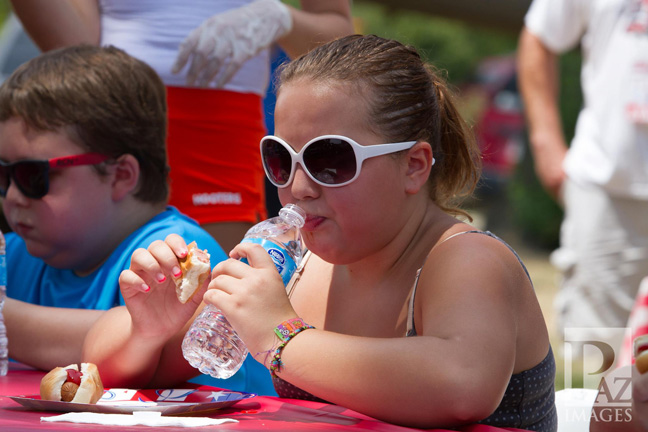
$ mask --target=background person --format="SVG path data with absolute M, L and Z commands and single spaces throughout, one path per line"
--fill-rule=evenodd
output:
M 641 280 L 648 272 L 648 102 L 648 28 L 645 20 L 648 4 L 641 0 L 534 0 L 525 18 L 525 25 L 519 40 L 519 80 L 528 121 L 530 142 L 538 177 L 548 192 L 564 205 L 565 214 L 561 229 L 559 249 L 552 254 L 552 261 L 562 272 L 561 288 L 556 299 L 557 320 L 560 328 L 575 327 L 604 328 L 625 326 Z M 558 104 L 558 55 L 580 44 L 583 56 L 581 79 L 584 103 L 579 115 L 574 139 L 568 149 L 562 129 Z
M 270 73 L 269 47 L 276 42 L 291 56 L 296 56 L 321 43 L 353 32 L 349 0 L 302 0 L 299 10 L 275 0 L 238 1 L 194 0 L 180 2 L 173 0 L 20 0 L 12 2 L 14 10 L 37 45 L 44 50 L 82 42 L 116 46 L 153 66 L 167 86 L 169 109 L 168 151 L 171 168 L 171 204 L 198 221 L 227 251 L 234 247 L 253 224 L 266 217 L 264 177 L 258 154 L 258 142 L 265 133 L 262 99 L 266 92 Z M 182 69 L 182 62 L 183 58 L 188 65 Z
M 414 49 L 392 40 L 356 35 L 330 42 L 287 64 L 281 75 L 275 115 L 275 137 L 265 137 L 262 154 L 269 179 L 278 186 L 281 203 L 296 203 L 308 214 L 302 232 L 308 251 L 301 272 L 291 280 L 289 295 L 265 249 L 242 243 L 230 253 L 231 259 L 216 265 L 205 301 L 221 309 L 256 359 L 270 369 L 279 396 L 328 401 L 389 422 L 418 427 L 452 427 L 473 422 L 543 431 L 555 431 L 554 379 L 555 365 L 544 320 L 528 274 L 516 253 L 501 240 L 462 221 L 457 200 L 479 180 L 479 154 L 444 82 Z M 87 337 L 84 357 L 129 386 L 141 379 L 141 374 L 169 377 L 174 370 L 158 366 L 174 362 L 163 347 L 178 333 L 148 325 L 172 292 L 170 284 L 157 285 L 149 293 L 140 289 L 160 272 L 168 275 L 185 247 L 183 239 L 173 235 L 137 255 L 119 280 L 131 314 L 123 308 L 112 309 L 98 321 Z M 273 331 L 297 325 L 288 341 L 282 341 Z M 182 323 L 187 311 L 167 310 L 169 321 Z M 138 349 L 143 338 L 151 342 L 146 351 Z M 297 316 L 309 325 L 296 324 Z M 369 159 L 366 152 L 380 151 Z M 245 256 L 250 265 L 238 261 Z M 474 352 L 482 353 L 476 363 Z

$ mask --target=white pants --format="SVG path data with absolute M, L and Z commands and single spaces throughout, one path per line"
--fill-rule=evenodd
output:
M 561 288 L 556 298 L 555 304 L 559 328 L 582 327 L 625 327 L 642 278 L 648 274 L 648 201 L 644 201 L 609 196 L 604 190 L 594 187 L 584 187 L 567 180 L 564 189 L 565 215 L 560 232 L 560 247 L 551 255 L 551 261 L 562 273 Z

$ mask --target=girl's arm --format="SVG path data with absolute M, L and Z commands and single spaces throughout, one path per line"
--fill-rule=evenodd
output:
M 548 338 L 540 310 L 521 303 L 519 289 L 527 290 L 524 303 L 531 302 L 532 289 L 516 258 L 496 240 L 485 237 L 477 239 L 454 239 L 452 245 L 431 256 L 424 267 L 417 291 L 417 320 L 418 337 L 378 338 L 351 336 L 318 329 L 302 331 L 286 345 L 281 357 L 284 366 L 277 375 L 298 387 L 326 400 L 386 421 L 416 427 L 451 426 L 474 422 L 490 415 L 499 405 L 515 367 L 520 323 L 517 310 L 521 309 L 530 322 L 539 321 L 537 334 L 528 333 L 536 348 L 532 359 L 524 360 L 533 368 L 548 352 Z M 217 264 L 205 301 L 220 308 L 253 354 L 266 352 L 278 344 L 271 334 L 275 325 L 298 315 L 291 307 L 273 265 L 262 248 L 250 245 L 239 245 L 232 253 L 247 255 L 251 268 L 233 259 Z
M 151 388 L 171 388 L 197 375 L 199 372 L 188 364 L 182 356 L 181 342 L 189 324 L 194 320 L 189 320 L 187 325 L 171 336 L 148 334 L 134 330 L 131 316 L 126 307 L 117 307 L 106 312 L 91 329 L 85 341 L 83 353 L 83 361 L 97 364 L 104 385 L 108 387 Z
M 106 386 L 146 387 L 155 383 L 159 385 L 170 385 L 185 381 L 198 373 L 182 357 L 180 342 L 192 321 L 194 314 L 199 306 L 208 281 L 200 289 L 185 305 L 178 300 L 172 277 L 180 271 L 178 258 L 182 258 L 188 253 L 186 244 L 182 238 L 172 234 L 166 240 L 153 242 L 147 250 L 139 249 L 134 252 L 131 261 L 131 267 L 120 275 L 120 288 L 127 307 L 118 307 L 106 312 L 95 324 L 86 337 L 83 354 L 84 360 L 97 364 Z

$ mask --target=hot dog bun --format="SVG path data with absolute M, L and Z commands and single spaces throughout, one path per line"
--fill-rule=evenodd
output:
M 635 362 L 636 367 L 641 374 L 648 372 L 648 335 L 642 335 L 635 338 L 633 342 L 633 347 Z
M 210 264 L 210 256 L 207 250 L 202 250 L 197 247 L 196 242 L 191 242 L 188 246 L 189 252 L 186 257 L 180 260 L 180 267 L 182 271 L 182 276 L 174 280 L 176 285 L 176 293 L 179 301 L 184 304 L 193 296 L 198 289 L 209 276 L 211 271 Z
M 96 404 L 98 400 L 102 397 L 104 388 L 96 365 L 89 363 L 82 363 L 79 370 L 79 365 L 74 364 L 64 367 L 56 367 L 42 378 L 40 386 L 40 391 L 41 399 L 46 400 L 90 404 Z M 70 369 L 81 372 L 80 385 L 68 382 L 66 382 L 68 377 L 67 369 Z

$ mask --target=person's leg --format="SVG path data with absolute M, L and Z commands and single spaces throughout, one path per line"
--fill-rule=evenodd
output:
M 565 188 L 565 217 L 561 229 L 561 244 L 559 249 L 552 254 L 551 260 L 562 272 L 562 285 L 556 300 L 558 319 L 562 327 L 583 327 L 598 328 L 625 327 L 642 278 L 648 273 L 648 202 L 610 196 L 600 188 L 580 186 L 568 181 Z

